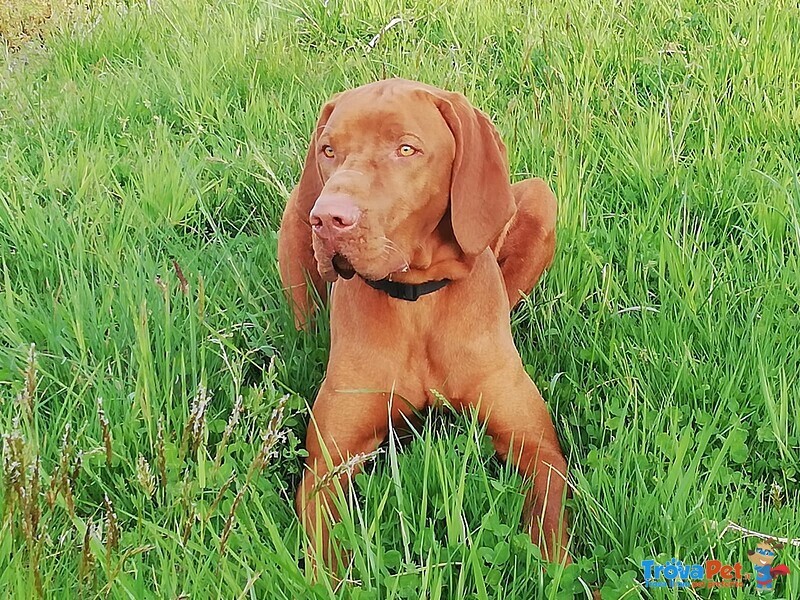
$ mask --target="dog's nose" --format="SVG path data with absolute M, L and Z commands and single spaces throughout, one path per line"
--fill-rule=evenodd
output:
M 309 216 L 311 225 L 314 233 L 324 238 L 334 237 L 354 227 L 360 216 L 360 210 L 349 197 L 341 195 L 328 195 L 318 198 Z

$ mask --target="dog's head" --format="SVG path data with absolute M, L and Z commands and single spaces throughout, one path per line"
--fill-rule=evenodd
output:
M 373 83 L 339 94 L 324 106 L 312 137 L 298 189 L 298 209 L 311 226 L 314 253 L 320 275 L 328 281 L 357 274 L 366 279 L 379 280 L 409 269 L 424 268 L 434 260 L 429 241 L 437 237 L 437 248 L 448 244 L 466 259 L 477 256 L 492 243 L 515 212 L 505 148 L 493 125 L 483 113 L 471 106 L 464 96 L 406 80 L 394 79 Z
M 776 550 L 782 549 L 783 545 L 779 543 L 767 540 L 758 543 L 755 549 L 747 551 L 748 559 L 756 566 L 764 566 L 771 565 L 775 559 L 776 555 Z

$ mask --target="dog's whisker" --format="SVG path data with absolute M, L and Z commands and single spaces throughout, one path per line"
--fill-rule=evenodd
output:
M 387 256 L 389 255 L 388 251 L 394 251 L 399 255 L 403 262 L 403 272 L 410 270 L 410 264 L 404 253 L 402 251 L 392 240 L 385 236 L 381 236 L 381 240 L 384 242 L 384 246 L 383 251 L 387 251 Z

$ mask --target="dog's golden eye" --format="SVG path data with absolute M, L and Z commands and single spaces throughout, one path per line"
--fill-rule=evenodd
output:
M 335 154 L 333 148 L 329 145 L 324 145 L 322 149 L 322 152 L 326 158 L 334 158 Z
M 411 156 L 417 152 L 417 150 L 408 144 L 403 144 L 398 149 L 398 153 L 400 156 L 407 157 Z

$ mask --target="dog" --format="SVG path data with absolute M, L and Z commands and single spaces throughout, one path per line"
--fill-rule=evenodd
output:
M 413 413 L 437 405 L 443 395 L 456 410 L 475 409 L 502 460 L 510 460 L 533 485 L 526 497 L 524 518 L 532 539 L 549 561 L 570 562 L 564 501 L 567 465 L 545 402 L 524 368 L 511 336 L 510 310 L 530 291 L 554 258 L 557 199 L 543 180 L 534 178 L 511 185 L 505 146 L 490 119 L 462 95 L 401 78 L 375 82 L 338 94 L 322 107 L 300 178 L 287 203 L 279 232 L 278 257 L 281 279 L 298 328 L 307 328 L 314 317 L 317 299 L 327 303 L 329 282 L 331 347 L 326 375 L 313 406 L 306 442 L 306 469 L 296 497 L 296 509 L 309 538 L 309 556 L 318 556 L 331 569 L 341 568 L 344 557 L 330 548 L 330 526 L 340 517 L 332 498 L 336 480 L 346 490 L 352 471 L 333 470 L 357 456 L 374 451 L 387 438 L 390 422 L 400 424 Z

